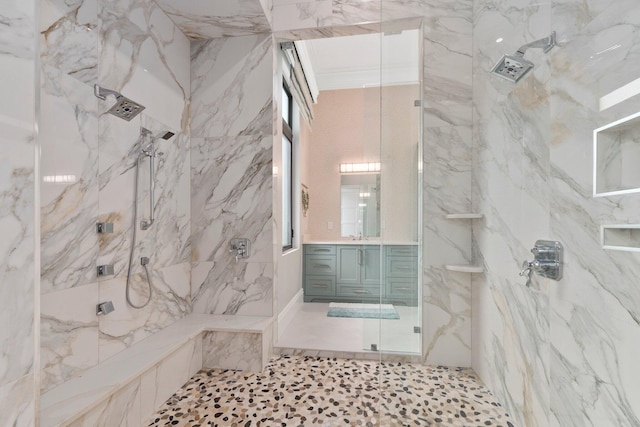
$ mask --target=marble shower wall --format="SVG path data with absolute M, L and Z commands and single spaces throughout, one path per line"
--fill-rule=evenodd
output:
M 203 313 L 271 316 L 273 311 L 273 278 L 274 274 L 273 241 L 272 167 L 273 123 L 273 45 L 271 34 L 259 34 L 192 42 L 191 49 L 191 181 L 192 265 L 193 271 L 191 284 L 194 312 Z M 229 242 L 234 237 L 247 237 L 251 245 L 250 258 L 236 262 L 229 252 Z
M 640 110 L 640 101 L 637 96 L 604 111 L 599 111 L 599 98 L 640 77 L 640 5 L 633 1 L 592 0 L 582 1 L 511 1 L 507 6 L 500 2 L 476 0 L 474 4 L 474 172 L 473 207 L 484 213 L 486 219 L 474 225 L 475 254 L 484 264 L 485 274 L 473 280 L 473 366 L 521 426 L 640 426 L 640 386 L 636 380 L 640 374 L 637 362 L 640 357 L 640 291 L 637 285 L 640 257 L 635 253 L 603 250 L 598 239 L 600 224 L 639 223 L 640 200 L 638 195 L 592 198 L 592 130 Z M 487 74 L 502 53 L 513 52 L 522 44 L 547 36 L 552 29 L 558 32 L 560 44 L 549 56 L 533 50 L 526 56 L 536 64 L 535 73 L 516 86 Z M 529 251 L 536 239 L 558 239 L 565 247 L 564 277 L 560 282 L 536 279 L 529 289 L 517 274 L 523 260 L 532 258 Z
M 2 236 L 0 247 L 0 363 L 0 425 L 27 427 L 35 424 L 35 415 L 38 392 L 34 385 L 37 378 L 36 349 L 33 344 L 37 335 L 35 313 L 38 300 L 38 281 L 34 274 L 36 270 L 35 221 L 35 160 L 36 144 L 35 123 L 37 103 L 37 91 L 35 87 L 35 48 L 36 44 L 35 21 L 39 7 L 35 1 L 11 0 L 0 3 L 0 92 L 2 96 L 0 103 L 0 232 Z
M 84 0 L 70 3 L 62 0 L 42 0 L 41 24 L 42 98 L 40 137 L 42 142 L 41 233 L 42 268 L 41 347 L 42 389 L 47 390 L 75 376 L 190 312 L 190 165 L 188 127 L 190 87 L 188 39 L 151 0 L 104 1 Z M 133 185 L 141 125 L 153 131 L 170 130 L 177 136 L 154 143 L 163 154 L 156 163 L 156 222 L 149 231 L 140 232 L 134 255 L 132 298 L 139 305 L 145 300 L 148 292 L 139 259 L 148 256 L 155 294 L 149 306 L 141 310 L 130 309 L 125 302 L 125 287 L 133 218 Z M 115 100 L 99 101 L 93 94 L 93 83 L 120 92 L 147 107 L 141 115 L 128 122 L 104 113 Z M 138 219 L 149 216 L 149 159 L 143 159 L 140 165 Z M 96 317 L 96 303 L 112 300 L 116 310 L 107 316 Z M 113 263 L 116 275 L 97 279 L 96 265 Z M 96 232 L 97 221 L 114 222 L 115 233 L 100 236 Z
M 469 273 L 450 272 L 443 267 L 447 264 L 469 264 L 473 262 L 471 251 L 471 220 L 445 220 L 445 214 L 471 212 L 471 187 L 472 97 L 471 74 L 472 1 L 455 2 L 441 1 L 426 2 L 423 21 L 424 43 L 423 96 L 423 194 L 423 349 L 426 363 L 468 367 L 471 363 L 471 282 Z

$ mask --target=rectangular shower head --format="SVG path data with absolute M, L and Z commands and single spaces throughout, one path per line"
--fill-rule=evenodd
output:
M 534 64 L 520 56 L 503 55 L 503 56 L 493 68 L 491 72 L 516 84 L 520 80 L 533 68 Z
M 130 121 L 141 112 L 145 109 L 145 107 L 123 96 L 121 96 L 116 98 L 116 104 L 108 110 L 109 113 L 125 120 Z
M 94 95 L 100 99 L 105 100 L 109 94 L 110 95 L 114 96 L 116 100 L 116 104 L 111 107 L 107 112 L 111 114 L 127 121 L 131 120 L 146 108 L 140 104 L 135 102 L 119 93 L 113 90 L 103 88 L 96 84 L 94 84 Z

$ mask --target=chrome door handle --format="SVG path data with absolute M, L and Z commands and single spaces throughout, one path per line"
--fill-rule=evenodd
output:
M 362 249 L 358 249 L 358 265 L 363 265 L 363 251 Z

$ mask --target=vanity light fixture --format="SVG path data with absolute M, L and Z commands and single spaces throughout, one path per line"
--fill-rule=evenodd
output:
M 73 183 L 77 182 L 77 178 L 76 175 L 50 175 L 46 176 L 43 176 L 43 182 L 48 183 Z
M 368 173 L 379 172 L 381 169 L 381 162 L 370 162 L 368 163 L 340 163 L 340 173 Z

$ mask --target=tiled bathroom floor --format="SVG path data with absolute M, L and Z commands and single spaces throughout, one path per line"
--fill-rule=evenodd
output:
M 462 369 L 354 360 L 280 356 L 271 360 L 264 372 L 257 374 L 226 370 L 202 370 L 169 399 L 149 421 L 148 426 L 388 426 L 428 426 L 483 427 L 487 426 L 514 427 L 504 410 L 470 370 Z
M 360 352 L 371 349 L 371 344 L 377 344 L 379 351 L 409 353 L 420 353 L 420 334 L 414 333 L 414 326 L 421 326 L 420 313 L 417 307 L 410 307 L 399 305 L 394 306 L 399 315 L 400 319 L 372 319 L 327 317 L 329 303 L 305 303 L 300 306 L 286 326 L 281 332 L 276 347 L 346 352 Z

